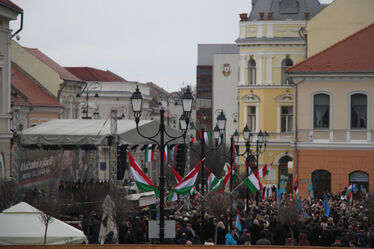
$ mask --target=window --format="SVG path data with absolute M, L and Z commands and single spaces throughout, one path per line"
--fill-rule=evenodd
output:
M 292 131 L 293 115 L 293 107 L 291 106 L 282 106 L 281 109 L 281 132 L 290 132 Z
M 249 129 L 253 132 L 257 131 L 256 130 L 256 107 L 254 106 L 249 106 L 248 109 L 248 120 L 247 125 L 248 123 Z
M 329 114 L 330 100 L 330 96 L 326 94 L 317 94 L 315 95 L 314 96 L 314 123 L 313 127 L 316 129 L 321 128 L 329 128 Z
M 354 94 L 352 95 L 351 96 L 351 129 L 362 129 L 367 128 L 367 96 L 364 94 Z
M 329 171 L 323 170 L 317 170 L 313 172 L 312 173 L 312 179 L 313 193 L 316 198 L 321 198 L 323 197 L 325 193 L 330 193 L 331 191 L 331 174 Z
M 288 83 L 287 84 L 286 70 L 287 68 L 293 66 L 293 62 L 288 56 L 282 61 L 281 66 L 281 84 L 283 85 L 287 85 Z
M 255 85 L 256 83 L 256 63 L 254 59 L 252 57 L 249 61 L 248 66 L 248 81 L 250 85 Z

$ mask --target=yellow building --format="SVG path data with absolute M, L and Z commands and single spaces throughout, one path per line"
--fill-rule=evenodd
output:
M 252 10 L 249 16 L 245 14 L 240 14 L 240 34 L 236 42 L 240 50 L 238 99 L 239 103 L 239 114 L 238 131 L 241 132 L 246 124 L 254 136 L 251 143 L 251 150 L 256 152 L 256 142 L 258 133 L 266 131 L 270 135 L 265 152 L 259 156 L 259 168 L 266 163 L 273 163 L 273 169 L 267 177 L 264 183 L 269 184 L 276 184 L 283 179 L 291 185 L 292 177 L 290 179 L 288 167 L 292 167 L 293 115 L 293 105 L 294 99 L 293 88 L 287 83 L 285 71 L 288 67 L 292 66 L 301 61 L 305 58 L 305 39 L 302 35 L 302 30 L 305 26 L 308 19 L 312 17 L 325 7 L 316 0 L 310 0 L 306 6 L 304 1 L 291 0 L 283 0 L 261 1 L 252 0 Z M 245 151 L 245 142 L 242 135 L 239 142 L 241 152 Z M 253 157 L 251 165 L 255 166 L 255 161 Z M 241 167 L 243 173 L 246 167 Z

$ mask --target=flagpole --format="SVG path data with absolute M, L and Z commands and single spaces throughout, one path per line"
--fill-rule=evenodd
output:
M 230 193 L 230 194 L 234 194 L 232 193 L 237 190 L 244 182 L 245 181 L 241 181 L 241 183 L 236 186 Z

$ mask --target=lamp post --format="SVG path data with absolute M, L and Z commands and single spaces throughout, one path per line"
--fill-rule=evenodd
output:
M 81 117 L 84 119 L 90 119 L 92 118 L 88 116 L 88 111 L 89 107 L 88 102 L 90 94 L 90 93 L 95 92 L 94 96 L 95 100 L 95 105 L 99 97 L 98 91 L 101 91 L 102 89 L 102 85 L 98 82 L 94 82 L 96 83 L 85 83 L 85 85 L 83 89 L 78 93 L 76 95 L 77 99 L 78 98 L 82 97 L 83 94 L 85 94 L 86 105 L 84 110 L 82 112 L 86 115 Z
M 186 119 L 186 128 L 181 136 L 174 137 L 167 133 L 164 122 L 164 115 L 165 111 L 160 107 L 160 121 L 159 130 L 152 136 L 144 136 L 139 129 L 139 125 L 142 108 L 142 104 L 143 98 L 138 86 L 130 98 L 131 101 L 132 109 L 135 118 L 137 133 L 142 137 L 150 140 L 157 144 L 159 148 L 160 154 L 160 172 L 159 181 L 160 185 L 159 189 L 160 197 L 160 214 L 159 231 L 159 235 L 160 243 L 164 243 L 164 238 L 165 234 L 164 227 L 164 213 L 165 209 L 164 205 L 165 183 L 164 162 L 164 158 L 162 155 L 164 151 L 165 146 L 170 142 L 177 139 L 182 137 L 186 134 L 191 113 L 194 99 L 191 92 L 189 85 L 181 98 L 182 100 L 183 114 Z M 165 134 L 172 139 L 165 141 Z M 158 135 L 160 136 L 160 140 L 158 141 L 154 138 Z
M 234 167 L 233 162 L 234 164 L 234 158 L 236 155 L 234 148 L 234 143 L 235 145 L 237 144 L 239 139 L 239 135 L 237 131 L 235 131 L 231 137 L 230 140 L 230 162 L 231 170 L 235 170 L 232 168 Z M 230 231 L 231 231 L 233 211 L 233 196 L 231 193 L 230 198 L 230 218 L 229 216 L 230 225 L 229 227 Z M 230 191 L 232 194 L 233 186 L 232 172 L 231 172 L 230 181 Z
M 253 171 L 257 170 L 258 169 L 258 165 L 259 157 L 261 154 L 265 152 L 267 143 L 268 141 L 269 135 L 266 130 L 264 133 L 260 130 L 260 131 L 257 136 L 256 145 L 256 150 L 254 151 L 251 150 L 251 143 L 253 135 L 247 125 L 246 125 L 243 130 L 243 135 L 245 142 L 246 149 L 244 153 L 240 155 L 243 156 L 245 155 L 246 165 L 247 165 L 246 172 L 246 177 L 248 177 L 250 172 L 249 171 L 249 167 Z M 247 212 L 249 212 L 248 207 L 249 195 L 249 191 L 250 190 L 246 189 L 246 202 Z M 256 163 L 255 167 L 250 167 L 250 162 L 251 157 L 256 159 Z M 258 201 L 258 197 L 256 193 L 256 201 Z
M 222 112 L 218 115 L 217 119 L 217 123 L 213 131 L 213 135 L 215 140 L 217 140 L 221 137 L 221 142 L 217 143 L 215 143 L 215 147 L 209 147 L 205 142 L 204 136 L 205 134 L 205 130 L 203 127 L 201 130 L 201 140 L 200 145 L 196 148 L 191 148 L 191 150 L 198 154 L 199 154 L 201 160 L 207 156 L 210 152 L 215 151 L 223 144 L 223 134 L 225 129 L 226 123 L 226 118 L 223 112 L 223 110 L 220 111 Z M 201 193 L 203 197 L 205 193 L 205 187 L 206 183 L 205 178 L 205 161 L 202 161 L 200 176 L 200 183 L 201 189 L 199 189 Z M 202 199 L 201 204 L 201 222 L 202 226 L 204 225 L 205 221 L 205 201 L 206 200 Z M 199 148 L 201 148 L 201 152 L 199 152 Z

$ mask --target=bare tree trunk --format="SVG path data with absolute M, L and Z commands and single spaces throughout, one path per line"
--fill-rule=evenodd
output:
M 48 225 L 48 221 L 45 226 L 44 240 L 44 244 L 46 244 L 47 238 Z

